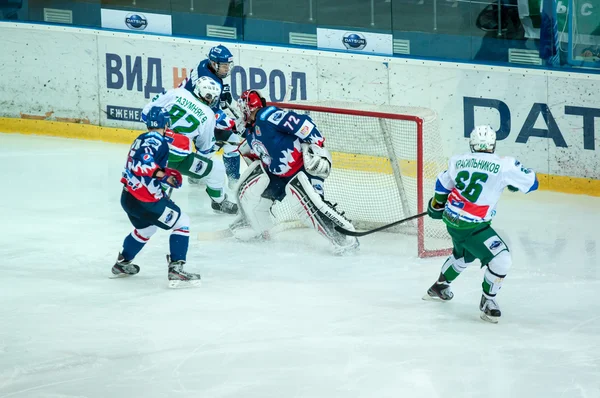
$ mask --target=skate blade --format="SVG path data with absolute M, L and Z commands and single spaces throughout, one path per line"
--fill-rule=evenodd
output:
M 109 279 L 119 279 L 128 277 L 133 276 L 138 274 L 132 274 L 122 273 L 120 274 L 111 274 L 109 277 Z
M 438 301 L 440 302 L 445 301 L 440 298 L 436 296 L 430 296 L 430 295 L 426 293 L 422 298 L 422 300 L 429 301 Z
M 213 213 L 216 215 L 236 216 L 237 216 L 238 213 L 230 213 L 222 211 L 214 210 L 213 208 Z
M 447 299 L 445 300 L 436 295 L 437 296 L 430 296 L 427 292 L 422 298 L 422 300 L 428 301 L 439 302 L 447 302 L 451 300 L 452 299 Z
M 480 318 L 484 321 L 495 324 L 497 324 L 499 320 L 499 317 L 495 317 L 489 316 L 483 312 L 480 313 Z
M 200 287 L 201 285 L 201 280 L 192 280 L 188 281 L 178 280 L 169 280 L 168 287 L 174 289 L 180 289 L 187 288 Z

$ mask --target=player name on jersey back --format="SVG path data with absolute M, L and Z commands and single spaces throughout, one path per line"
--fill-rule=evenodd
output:
M 472 168 L 481 170 L 496 174 L 500 171 L 500 164 L 490 161 L 482 159 L 470 158 L 468 159 L 461 159 L 457 160 L 456 165 L 456 169 Z
M 205 123 L 207 120 L 207 116 L 205 112 L 198 105 L 196 100 L 191 100 L 178 95 L 176 98 L 176 103 L 192 113 L 198 118 L 200 123 Z

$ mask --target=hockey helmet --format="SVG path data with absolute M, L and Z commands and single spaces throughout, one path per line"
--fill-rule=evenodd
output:
M 229 75 L 234 65 L 233 60 L 233 55 L 224 45 L 219 45 L 211 48 L 208 54 L 208 58 L 211 66 L 217 76 L 222 79 Z
M 153 106 L 149 111 L 146 117 L 146 124 L 149 129 L 167 129 L 170 125 L 170 116 L 167 110 L 161 107 Z
M 262 108 L 267 106 L 265 98 L 262 96 L 258 90 L 245 90 L 242 94 L 238 101 L 238 105 L 243 114 L 244 121 L 246 122 L 250 121 L 251 115 L 254 110 Z
M 221 93 L 221 86 L 213 79 L 209 77 L 205 76 L 200 76 L 196 81 L 194 87 L 194 93 L 197 98 L 205 104 L 211 108 L 213 108 L 217 106 L 219 102 Z
M 469 144 L 472 152 L 494 152 L 496 145 L 496 132 L 491 126 L 487 125 L 481 125 L 475 127 L 472 131 L 470 135 Z

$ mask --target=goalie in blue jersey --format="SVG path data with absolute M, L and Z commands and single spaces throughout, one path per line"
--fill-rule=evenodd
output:
M 345 254 L 356 250 L 360 244 L 356 238 L 346 236 L 335 230 L 336 224 L 348 230 L 355 230 L 353 226 L 336 207 L 325 199 L 323 185 L 331 170 L 332 160 L 331 155 L 324 145 L 325 139 L 309 116 L 267 105 L 265 100 L 257 90 L 249 90 L 244 92 L 238 101 L 246 126 L 246 142 L 240 146 L 240 153 L 252 161 L 241 177 L 237 193 L 242 215 L 230 226 L 233 233 L 244 227 L 250 227 L 259 235 L 266 237 L 276 221 L 271 212 L 271 207 L 286 196 L 290 196 L 296 215 L 308 226 L 314 229 L 332 243 L 336 254 Z

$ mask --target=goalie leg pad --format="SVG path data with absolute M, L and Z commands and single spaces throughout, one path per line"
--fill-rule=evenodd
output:
M 269 230 L 275 225 L 273 216 L 270 210 L 273 204 L 273 200 L 265 198 L 262 195 L 265 190 L 268 186 L 270 181 L 269 177 L 263 169 L 260 161 L 254 161 L 245 171 L 241 178 L 237 194 L 240 207 L 247 221 L 256 232 L 262 233 Z
M 315 190 L 304 172 L 300 172 L 290 180 L 285 189 L 287 194 L 292 198 L 294 203 L 296 203 L 295 210 L 302 221 L 310 228 L 314 229 L 331 242 L 339 253 L 346 249 L 353 249 L 358 247 L 358 240 L 354 237 L 346 236 L 335 230 L 335 224 L 349 230 L 354 231 L 353 225 L 331 205 L 323 199 Z

